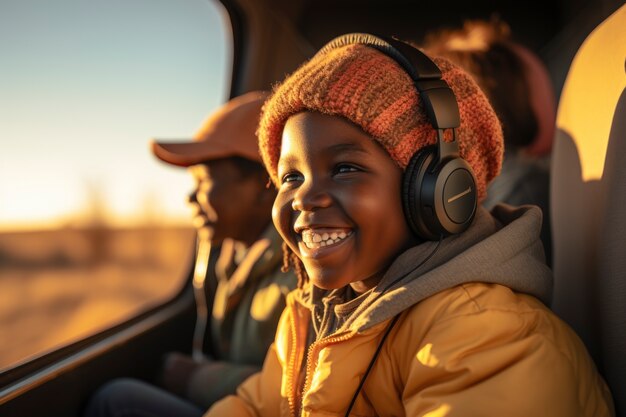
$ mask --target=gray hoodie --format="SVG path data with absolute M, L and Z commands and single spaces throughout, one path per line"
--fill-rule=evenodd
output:
M 302 301 L 319 314 L 314 316 L 314 326 L 320 327 L 319 321 L 335 323 L 334 329 L 327 328 L 322 336 L 351 327 L 359 331 L 365 330 L 394 316 L 434 294 L 464 283 L 479 282 L 505 285 L 515 291 L 532 295 L 548 305 L 550 301 L 553 283 L 551 271 L 546 264 L 540 236 L 542 213 L 536 206 L 524 206 L 517 208 L 505 205 L 498 205 L 490 212 L 479 206 L 475 220 L 467 231 L 455 236 L 448 237 L 439 242 L 426 242 L 407 250 L 396 259 L 376 287 L 367 293 L 342 305 L 341 299 L 346 290 L 325 291 L 315 288 Z M 339 317 L 329 319 L 329 315 L 335 317 L 339 311 Z M 332 298 L 336 301 L 331 303 L 327 301 Z M 350 308 L 346 309 L 345 304 L 350 304 Z

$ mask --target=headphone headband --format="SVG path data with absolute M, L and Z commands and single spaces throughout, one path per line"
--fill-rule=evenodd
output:
M 379 36 L 363 33 L 352 33 L 335 38 L 332 40 L 321 49 L 317 54 L 324 54 L 331 50 L 350 45 L 358 44 L 372 47 L 389 56 L 401 65 L 404 69 L 414 81 L 433 79 L 441 79 L 441 71 L 429 58 L 416 48 L 409 45 L 404 42 L 389 37 Z
M 431 59 L 418 49 L 402 41 L 390 37 L 376 36 L 364 33 L 352 33 L 335 38 L 323 47 L 317 54 L 324 54 L 331 50 L 345 46 L 356 44 L 368 46 L 378 50 L 396 61 L 412 79 L 417 89 L 423 97 L 425 108 L 430 121 L 435 129 L 453 129 L 459 127 L 460 119 L 458 108 L 454 94 L 447 83 L 443 80 L 441 71 Z

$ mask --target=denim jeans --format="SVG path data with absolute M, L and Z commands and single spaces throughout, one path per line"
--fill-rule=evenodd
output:
M 142 381 L 128 378 L 120 378 L 107 383 L 97 391 L 90 401 L 86 409 L 85 417 L 201 417 L 206 411 L 187 401 L 171 393 Z

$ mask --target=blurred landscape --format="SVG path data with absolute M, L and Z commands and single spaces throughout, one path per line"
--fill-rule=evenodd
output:
M 189 227 L 146 227 L 130 229 L 114 229 L 100 226 L 83 228 L 66 227 L 58 230 L 0 233 L 0 370 L 32 356 L 77 340 L 118 323 L 171 297 L 181 288 L 189 269 L 195 241 L 195 232 Z

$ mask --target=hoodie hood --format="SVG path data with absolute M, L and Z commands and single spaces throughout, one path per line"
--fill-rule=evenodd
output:
M 339 330 L 362 331 L 391 318 L 415 304 L 436 293 L 464 283 L 479 282 L 505 285 L 515 291 L 532 295 L 548 305 L 550 301 L 553 283 L 552 272 L 546 264 L 540 236 L 542 213 L 536 206 L 524 206 L 517 208 L 505 205 L 498 205 L 490 213 L 480 206 L 472 226 L 464 233 L 446 238 L 440 242 L 427 242 L 409 249 L 398 257 L 376 287 L 369 294 Z

